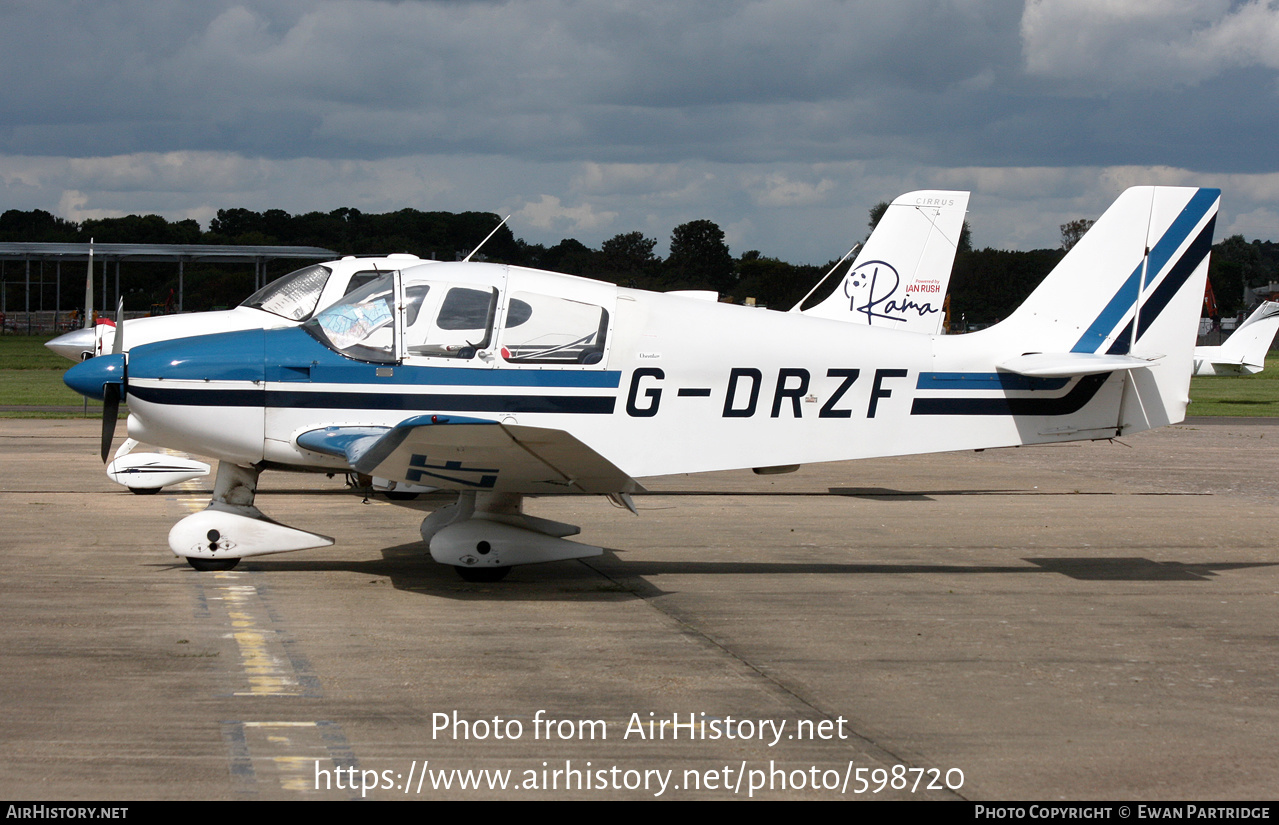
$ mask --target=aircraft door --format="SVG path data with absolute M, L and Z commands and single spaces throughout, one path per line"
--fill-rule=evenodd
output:
M 404 278 L 400 303 L 402 310 L 400 349 L 402 363 L 413 365 L 463 366 L 473 368 L 491 368 L 494 364 L 493 341 L 500 296 L 499 286 L 484 283 L 462 282 L 418 276 Z

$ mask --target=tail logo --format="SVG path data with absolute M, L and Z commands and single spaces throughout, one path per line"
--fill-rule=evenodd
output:
M 866 314 L 868 324 L 874 325 L 875 319 L 905 321 L 913 311 L 919 318 L 941 311 L 927 300 L 920 302 L 911 296 L 909 287 L 904 297 L 896 298 L 902 280 L 895 267 L 883 261 L 868 261 L 851 270 L 845 277 L 842 289 L 844 294 L 849 300 L 849 311 Z

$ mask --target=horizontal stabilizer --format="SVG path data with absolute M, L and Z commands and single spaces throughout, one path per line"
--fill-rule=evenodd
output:
M 1076 377 L 1149 367 L 1154 365 L 1164 356 L 1154 356 L 1146 358 L 1115 354 L 1091 353 L 1073 353 L 1031 353 L 1007 360 L 997 365 L 999 369 L 1030 377 Z
M 644 488 L 615 465 L 566 431 L 548 428 L 506 424 L 480 419 L 441 415 L 411 417 L 392 428 L 374 432 L 376 428 L 334 427 L 305 433 L 297 439 L 300 446 L 345 457 L 356 472 L 393 480 L 446 489 L 498 492 L 507 491 L 554 493 L 638 493 Z

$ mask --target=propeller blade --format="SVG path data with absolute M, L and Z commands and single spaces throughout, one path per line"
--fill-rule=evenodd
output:
M 101 441 L 101 456 L 104 463 L 106 463 L 109 455 L 117 421 L 121 397 L 121 385 L 112 383 L 103 386 L 103 419 Z
M 124 321 L 123 298 L 121 297 L 118 303 L 114 335 L 111 353 L 116 354 L 123 352 L 123 344 L 124 334 L 123 325 Z

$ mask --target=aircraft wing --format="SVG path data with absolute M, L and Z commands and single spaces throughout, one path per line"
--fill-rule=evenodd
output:
M 345 458 L 356 472 L 394 480 L 449 489 L 495 492 L 604 494 L 642 492 L 642 486 L 610 461 L 565 431 L 549 428 L 504 424 L 496 421 L 454 416 L 414 416 L 391 428 L 329 427 L 304 433 L 296 440 L 301 447 Z
M 1156 356 L 1150 359 L 1117 354 L 1071 352 L 1067 353 L 1032 353 L 1012 358 L 998 364 L 998 368 L 1029 377 L 1074 377 L 1154 366 L 1163 356 Z

